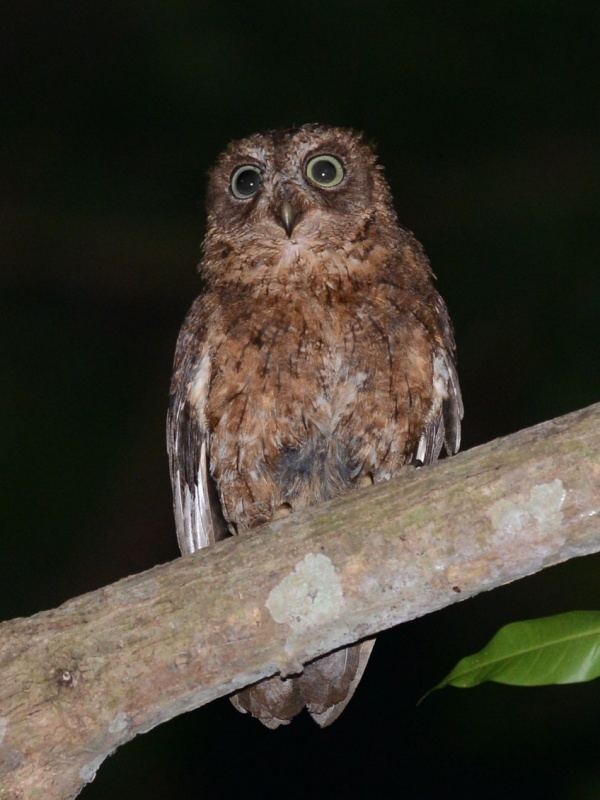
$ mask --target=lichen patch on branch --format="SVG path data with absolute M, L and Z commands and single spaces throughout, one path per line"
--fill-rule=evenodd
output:
M 275 622 L 289 625 L 293 634 L 300 634 L 325 620 L 333 618 L 342 610 L 344 602 L 341 580 L 331 560 L 326 555 L 309 553 L 295 565 L 294 569 L 275 586 L 268 595 L 266 606 Z
M 488 512 L 495 534 L 508 539 L 512 539 L 519 536 L 523 530 L 529 528 L 540 533 L 553 530 L 559 529 L 562 521 L 562 508 L 566 495 L 566 490 L 560 478 L 551 482 L 536 485 L 532 488 L 527 497 L 503 498 L 492 505 Z
M 127 715 L 123 712 L 119 712 L 111 721 L 108 727 L 109 733 L 120 733 L 125 730 L 126 730 L 129 725 L 129 720 Z

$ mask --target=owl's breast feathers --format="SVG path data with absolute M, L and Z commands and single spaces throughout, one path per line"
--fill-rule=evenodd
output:
M 404 464 L 417 459 L 425 464 L 436 457 L 444 441 L 450 453 L 458 449 L 462 408 L 453 360 L 454 344 L 445 305 L 427 280 L 414 289 L 388 281 L 367 284 L 358 292 L 328 290 L 325 302 L 299 290 L 286 300 L 267 296 L 248 302 L 247 298 L 208 292 L 193 305 L 179 340 L 174 377 L 170 451 L 186 438 L 192 462 L 188 476 L 180 476 L 182 499 L 189 484 L 191 496 L 205 501 L 179 510 L 180 525 L 193 524 L 190 515 L 204 516 L 211 486 L 216 485 L 224 518 L 231 531 L 249 529 L 271 519 L 280 507 L 295 509 L 327 499 L 369 479 L 376 482 L 393 476 Z

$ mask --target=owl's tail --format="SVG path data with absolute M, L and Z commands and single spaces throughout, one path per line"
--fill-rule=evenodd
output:
M 370 639 L 320 658 L 306 665 L 301 675 L 285 679 L 278 676 L 265 680 L 240 692 L 231 698 L 231 702 L 238 711 L 251 714 L 269 728 L 275 728 L 287 724 L 306 707 L 313 719 L 322 727 L 329 725 L 339 717 L 351 699 L 361 679 L 376 639 Z

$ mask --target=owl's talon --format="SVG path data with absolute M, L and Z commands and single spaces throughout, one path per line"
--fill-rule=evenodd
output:
M 288 503 L 284 503 L 276 509 L 273 515 L 272 519 L 275 520 L 282 519 L 290 515 L 292 511 L 291 505 Z
M 360 476 L 356 482 L 358 487 L 363 487 L 370 486 L 374 484 L 373 476 L 370 473 L 365 475 Z

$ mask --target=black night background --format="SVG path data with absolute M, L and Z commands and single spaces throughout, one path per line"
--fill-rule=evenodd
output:
M 0 396 L 3 536 L 0 566 L 0 617 L 25 616 L 177 556 L 164 440 L 164 419 L 173 349 L 182 317 L 197 293 L 205 172 L 228 140 L 275 126 L 317 121 L 357 127 L 377 143 L 401 220 L 424 243 L 455 324 L 465 411 L 463 449 L 600 400 L 599 326 L 600 292 L 599 5 L 591 2 L 361 2 L 246 3 L 132 0 L 15 4 L 3 12 L 0 214 L 3 374 Z M 524 690 L 495 685 L 436 693 L 417 708 L 416 701 L 464 655 L 480 648 L 499 627 L 510 621 L 600 605 L 600 559 L 577 560 L 380 635 L 361 687 L 340 720 L 322 732 L 304 715 L 288 728 L 271 733 L 221 700 L 140 736 L 106 761 L 82 800 L 260 797 L 538 798 L 597 800 L 600 796 L 599 721 L 600 683 Z

